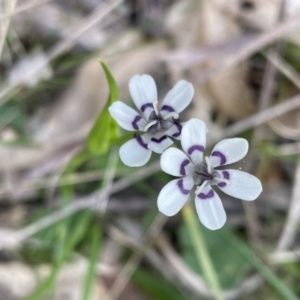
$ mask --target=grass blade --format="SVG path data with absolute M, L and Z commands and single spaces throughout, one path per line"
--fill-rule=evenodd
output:
M 82 300 L 86 300 L 90 299 L 91 293 L 96 274 L 96 269 L 98 258 L 101 242 L 101 231 L 99 226 L 94 226 L 91 233 L 92 237 L 92 242 L 91 246 L 90 253 L 89 267 L 86 275 L 83 289 Z
M 198 221 L 194 211 L 188 203 L 183 209 L 183 216 L 188 230 L 193 243 L 194 247 L 199 263 L 207 282 L 209 285 L 214 296 L 218 300 L 222 300 L 224 299 L 221 287 L 216 273 L 206 246 L 205 240 L 202 235 L 200 228 L 197 223 Z

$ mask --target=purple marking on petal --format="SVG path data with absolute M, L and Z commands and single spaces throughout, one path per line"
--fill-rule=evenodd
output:
M 139 128 L 137 124 L 138 121 L 142 119 L 142 117 L 138 115 L 137 115 L 131 124 L 132 124 L 132 125 L 135 130 L 139 130 Z
M 141 136 L 137 136 L 136 139 L 140 146 L 141 146 L 146 149 L 148 149 L 148 145 L 144 142 Z
M 195 151 L 205 152 L 204 151 L 204 147 L 201 145 L 195 145 L 191 146 L 188 150 L 188 154 L 190 155 Z
M 179 137 L 181 134 L 182 129 L 182 125 L 178 123 L 175 123 L 174 126 L 176 126 L 178 131 L 179 132 L 177 132 L 171 135 L 174 137 Z
M 180 170 L 180 174 L 184 176 L 185 174 L 186 176 L 185 167 L 191 162 L 187 159 L 186 159 L 181 163 Z
M 162 135 L 162 137 L 158 139 L 154 138 L 151 138 L 151 142 L 152 141 L 156 143 L 160 143 L 164 140 L 168 138 L 165 134 L 163 137 Z
M 183 186 L 183 180 L 181 179 L 177 181 L 177 185 L 179 188 L 182 194 L 187 195 L 190 193 L 190 190 L 185 189 Z
M 162 110 L 164 110 L 170 112 L 174 112 L 175 111 L 174 108 L 168 105 L 163 105 L 161 109 Z
M 142 105 L 141 110 L 143 113 L 148 107 L 153 109 L 153 104 L 151 103 L 146 103 Z
M 220 165 L 224 165 L 226 162 L 226 158 L 224 154 L 219 151 L 215 151 L 210 155 L 212 156 L 219 157 L 220 161 Z
M 229 172 L 225 171 L 222 171 L 223 177 L 225 179 L 229 180 L 230 177 Z M 228 184 L 224 182 L 221 182 L 217 185 L 222 188 L 226 186 Z
M 209 198 L 213 198 L 214 194 L 214 191 L 211 189 L 207 194 L 201 193 L 197 195 L 198 198 L 202 200 L 209 199 Z

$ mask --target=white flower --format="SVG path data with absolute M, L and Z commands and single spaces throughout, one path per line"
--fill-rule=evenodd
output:
M 137 112 L 122 102 L 118 101 L 111 105 L 109 109 L 111 115 L 121 127 L 129 131 L 142 131 L 147 132 L 141 136 L 136 134 L 134 138 L 125 143 L 120 149 L 120 157 L 124 164 L 133 167 L 145 165 L 149 161 L 152 151 L 160 154 L 173 143 L 169 136 L 180 140 L 181 134 L 182 124 L 179 119 L 179 113 L 183 111 L 190 103 L 194 94 L 194 90 L 192 84 L 181 79 L 168 93 L 162 103 L 160 110 L 158 108 L 157 92 L 156 85 L 152 77 L 148 75 L 135 75 L 130 79 L 129 88 L 131 96 L 139 112 Z
M 206 144 L 206 125 L 202 120 L 192 119 L 184 125 L 182 131 L 181 144 L 184 152 L 173 147 L 168 149 L 162 154 L 160 162 L 162 170 L 167 173 L 182 178 L 173 180 L 166 185 L 161 191 L 158 197 L 158 207 L 161 212 L 168 216 L 173 216 L 184 206 L 194 186 L 196 187 L 195 192 L 195 204 L 198 215 L 203 225 L 212 230 L 220 229 L 226 222 L 226 215 L 221 201 L 217 193 L 212 189 L 212 185 L 218 186 L 222 191 L 231 196 L 249 201 L 256 199 L 262 191 L 262 186 L 260 180 L 254 176 L 245 172 L 231 169 L 221 170 L 215 170 L 216 167 L 233 163 L 242 159 L 248 151 L 248 143 L 245 139 L 239 138 L 224 139 L 213 148 L 211 155 L 203 160 L 203 154 Z

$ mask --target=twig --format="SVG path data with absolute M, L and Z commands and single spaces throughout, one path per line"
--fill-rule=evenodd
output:
M 295 84 L 295 86 L 299 88 L 300 90 L 300 77 L 298 72 L 280 56 L 275 52 L 273 51 L 269 51 L 269 52 L 265 54 L 266 58 L 284 74 L 287 78 L 291 80 L 291 82 Z
M 108 234 L 116 241 L 122 245 L 127 247 L 131 249 L 136 252 L 143 252 L 144 254 L 147 258 L 154 266 L 159 272 L 161 272 L 164 277 L 170 280 L 174 278 L 175 274 L 174 270 L 171 270 L 170 266 L 167 265 L 162 257 L 154 250 L 145 246 L 139 241 L 133 238 L 116 227 L 112 226 L 108 229 Z M 156 240 L 158 241 L 160 238 Z
M 261 112 L 259 112 L 250 117 L 236 123 L 230 126 L 221 133 L 222 137 L 228 137 L 236 135 L 244 131 L 257 126 L 265 123 L 284 114 L 293 110 L 300 107 L 300 95 L 298 95 L 289 99 L 288 99 L 283 102 Z
M 0 60 L 1 58 L 4 45 L 4 44 L 8 30 L 10 23 L 10 18 L 6 20 L 2 23 L 0 19 Z M 16 4 L 17 0 L 11 0 L 9 1 L 3 1 L 3 6 L 5 6 L 5 11 L 7 8 L 7 13 L 10 14 L 13 12 Z
M 296 234 L 300 219 L 300 200 L 299 202 L 300 196 L 300 163 L 298 163 L 295 172 L 295 178 L 292 195 L 291 202 L 287 218 L 284 229 L 282 232 L 278 245 L 276 249 L 276 252 L 280 252 L 289 248 L 292 244 Z
M 210 298 L 212 297 L 212 295 L 204 280 L 197 274 L 190 269 L 186 265 L 178 255 L 169 244 L 165 236 L 161 236 L 157 241 L 157 245 L 163 254 L 165 258 L 175 270 L 178 278 L 186 285 L 195 292 L 203 297 Z
M 298 250 L 290 251 L 276 252 L 269 255 L 268 257 L 271 263 L 276 264 L 282 264 L 299 262 L 300 258 L 300 249 L 296 249 Z
M 31 72 L 28 73 L 28 76 L 32 76 L 34 73 L 38 72 L 43 68 L 48 65 L 51 61 L 71 48 L 75 40 L 85 32 L 89 29 L 94 26 L 105 17 L 114 10 L 117 6 L 121 4 L 124 0 L 116 0 L 108 4 L 103 7 L 102 5 L 97 9 L 95 9 L 92 13 L 73 28 L 72 29 L 72 34 L 68 36 L 65 40 L 54 45 L 49 51 L 47 55 L 47 59 L 41 64 Z M 20 82 L 15 84 L 8 87 L 0 92 L 0 104 L 4 104 L 6 100 L 4 97 L 10 93 L 15 92 L 19 88 L 21 83 Z
M 43 4 L 45 4 L 53 0 L 40 0 L 38 1 L 33 1 L 29 3 L 24 4 L 17 7 L 16 8 L 12 13 L 9 13 L 4 15 L 0 15 L 0 21 L 4 20 L 5 19 L 10 18 L 20 13 L 30 9 L 34 8 Z
M 3 235 L 0 241 L 0 250 L 9 247 L 13 247 L 18 245 L 22 242 L 29 237 L 46 228 L 71 215 L 79 211 L 90 207 L 98 203 L 104 198 L 106 197 L 110 187 L 106 187 L 101 190 L 84 197 L 68 206 L 45 217 L 40 220 L 17 231 L 10 232 L 8 236 Z M 134 183 L 139 181 L 151 175 L 159 170 L 159 162 L 155 162 L 145 168 L 141 169 L 137 171 L 128 178 L 121 179 L 114 183 L 111 188 L 110 193 L 111 194 L 115 193 L 129 186 Z
M 144 251 L 139 252 L 141 253 L 136 253 L 132 255 L 123 268 L 115 281 L 108 294 L 110 298 L 114 299 L 118 298 L 130 279 L 132 275 L 137 268 L 143 257 Z M 161 230 L 167 219 L 163 214 L 158 213 L 156 217 L 152 223 L 146 235 L 146 240 L 147 246 L 151 245 L 158 235 Z
M 292 143 L 284 144 L 282 145 L 277 148 L 277 154 L 282 156 L 295 155 L 300 154 L 300 142 L 294 142 L 296 143 Z

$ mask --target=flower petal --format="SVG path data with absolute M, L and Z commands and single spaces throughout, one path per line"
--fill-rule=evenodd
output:
M 157 202 L 159 211 L 168 216 L 172 216 L 176 214 L 185 204 L 194 185 L 193 180 L 191 176 L 188 176 L 181 179 L 177 179 L 173 180 L 163 187 L 158 197 L 158 201 Z
M 156 85 L 152 77 L 148 75 L 135 75 L 130 79 L 129 84 L 129 88 L 131 96 L 135 104 L 140 111 L 144 113 L 145 117 L 148 119 L 149 116 L 154 109 L 153 106 L 153 102 L 158 100 L 157 99 L 157 92 Z
M 194 164 L 196 164 L 202 161 L 203 157 L 203 153 L 205 149 L 206 143 L 206 133 L 207 131 L 206 126 L 204 122 L 198 119 L 191 119 L 183 126 L 181 138 L 181 144 L 183 149 L 191 158 Z
M 192 84 L 184 80 L 180 80 L 168 93 L 163 101 L 162 105 L 161 110 L 162 115 L 173 111 L 179 113 L 183 111 L 190 103 L 193 97 L 194 93 L 194 89 Z
M 165 134 L 171 137 L 179 140 L 181 139 L 181 135 L 182 129 L 184 125 L 186 122 L 182 123 L 174 123 L 174 124 L 171 128 L 166 131 L 165 130 Z
M 150 140 L 149 145 L 148 143 L 148 148 L 155 152 L 160 154 L 174 142 L 168 137 L 168 136 L 163 133 L 158 133 L 160 134 L 157 134 L 153 137 Z
M 228 139 L 225 139 L 216 144 L 212 151 L 210 158 L 211 163 L 212 167 L 217 167 L 217 166 L 230 164 L 240 160 L 247 154 L 248 150 L 248 142 L 246 139 L 240 138 L 232 138 Z
M 226 220 L 226 214 L 222 203 L 220 198 L 217 193 L 213 190 L 208 183 L 203 189 L 201 193 L 195 197 L 195 204 L 198 215 L 201 222 L 204 226 L 211 230 L 216 230 L 220 228 L 225 224 Z
M 224 182 L 219 182 L 218 186 L 222 191 L 231 196 L 244 200 L 250 201 L 254 200 L 259 196 L 262 191 L 262 186 L 260 180 L 256 177 L 248 173 L 241 171 L 229 169 L 227 170 L 218 171 L 220 177 L 230 181 L 230 185 Z
M 131 167 L 137 167 L 145 165 L 149 160 L 151 156 L 152 151 L 148 149 L 147 145 L 149 141 L 149 136 L 146 134 L 144 134 L 128 141 L 120 147 L 119 154 L 121 159 L 124 164 Z
M 121 127 L 129 131 L 143 130 L 146 126 L 146 122 L 135 110 L 131 108 L 127 105 L 120 101 L 116 101 L 109 107 L 109 111 L 111 115 Z
M 185 153 L 176 148 L 172 147 L 168 149 L 161 155 L 160 163 L 162 170 L 167 173 L 174 176 L 182 176 L 191 175 L 193 171 L 194 167 Z

